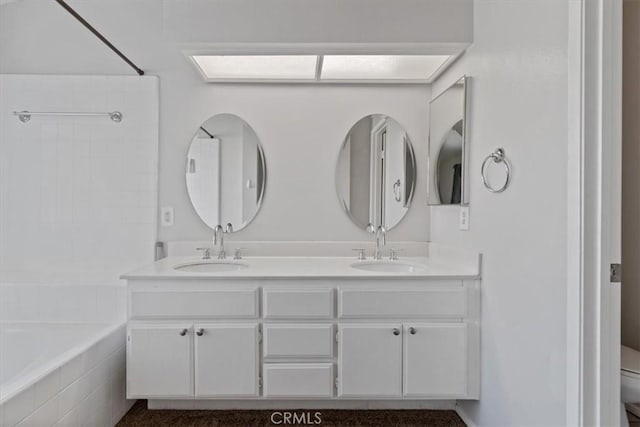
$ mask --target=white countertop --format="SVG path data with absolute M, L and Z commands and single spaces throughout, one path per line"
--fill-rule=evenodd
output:
M 219 272 L 187 272 L 174 269 L 175 266 L 200 262 L 218 262 L 218 259 L 204 260 L 194 256 L 186 257 L 176 257 L 165 258 L 154 263 L 122 275 L 121 278 L 129 280 L 144 279 L 193 279 L 214 278 L 218 279 L 277 278 L 349 278 L 358 279 L 387 278 L 435 279 L 442 278 L 451 279 L 480 278 L 479 259 L 472 262 L 465 262 L 455 258 L 400 257 L 399 261 L 390 261 L 386 259 L 379 261 L 374 261 L 370 258 L 365 261 L 359 261 L 353 257 L 246 257 L 238 261 L 228 258 L 223 262 L 232 263 L 238 262 L 249 266 L 240 270 Z M 375 263 L 373 262 L 405 264 L 409 263 L 420 267 L 419 271 L 413 272 L 376 272 L 360 270 L 351 266 L 356 263 Z

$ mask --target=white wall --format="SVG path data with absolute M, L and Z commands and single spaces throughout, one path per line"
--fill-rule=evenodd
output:
M 622 344 L 640 350 L 640 265 L 637 261 L 640 252 L 640 175 L 638 164 L 640 160 L 640 103 L 640 0 L 624 0 L 623 69 L 623 143 L 622 223 L 622 256 L 623 260 L 622 299 Z
M 266 1 L 244 0 L 162 0 L 165 9 L 163 25 L 167 39 L 176 42 L 209 43 L 262 43 L 267 44 L 298 43 L 334 43 L 338 45 L 346 43 L 437 43 L 443 47 L 449 45 L 466 44 L 472 41 L 473 21 L 472 10 L 473 0 L 343 0 L 272 0 Z
M 567 214 L 568 86 L 567 71 L 568 1 L 550 0 L 476 0 L 474 14 L 474 44 L 455 66 L 434 85 L 434 93 L 438 93 L 464 74 L 471 76 L 469 144 L 471 158 L 470 231 L 458 231 L 458 207 L 431 207 L 431 234 L 433 242 L 462 246 L 483 253 L 482 312 L 482 384 L 480 401 L 461 403 L 461 409 L 479 426 L 565 426 L 566 282 Z M 503 194 L 491 194 L 483 188 L 479 175 L 481 163 L 488 154 L 501 145 L 514 166 L 512 185 Z
M 171 38 L 171 32 L 163 33 L 164 12 L 158 0 L 116 0 L 107 2 L 94 0 L 70 2 L 79 12 L 148 73 L 160 76 L 160 204 L 175 207 L 175 227 L 160 229 L 160 240 L 188 240 L 208 238 L 213 232 L 200 221 L 189 202 L 184 177 L 185 159 L 189 144 L 198 126 L 211 115 L 219 113 L 234 113 L 246 120 L 261 140 L 267 163 L 267 185 L 262 209 L 253 223 L 232 238 L 242 240 L 350 240 L 371 239 L 370 235 L 353 225 L 341 208 L 335 192 L 335 168 L 340 146 L 350 127 L 363 116 L 373 113 L 388 114 L 405 127 L 414 145 L 418 161 L 426 158 L 429 88 L 425 86 L 394 87 L 368 86 L 308 86 L 208 85 L 203 83 Z M 131 70 L 55 3 L 36 0 L 23 0 L 0 7 L 0 72 L 25 73 L 45 73 L 130 74 Z M 426 240 L 428 236 L 429 213 L 426 204 L 426 175 L 419 165 L 416 193 L 412 207 L 402 223 L 388 235 L 392 240 Z M 414 27 L 413 31 L 403 32 L 403 36 L 421 42 L 421 29 Z M 405 11 L 415 10 L 416 2 L 403 2 Z M 281 22 L 291 18 L 283 12 Z M 331 26 L 326 26 L 326 34 L 332 34 Z

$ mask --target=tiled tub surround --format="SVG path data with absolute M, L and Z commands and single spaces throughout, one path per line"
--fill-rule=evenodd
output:
M 80 426 L 113 425 L 127 408 L 124 398 L 125 294 L 124 283 L 117 278 L 122 271 L 153 259 L 153 247 L 156 237 L 158 123 L 158 80 L 154 77 L 30 75 L 0 75 L 0 244 L 0 321 L 7 332 L 0 343 L 3 353 L 1 396 L 1 425 L 76 425 Z M 24 124 L 12 112 L 21 110 L 59 112 L 87 112 L 120 111 L 124 115 L 121 123 L 115 123 L 104 117 L 68 116 L 35 116 Z M 7 361 L 25 358 L 19 374 Z M 37 355 L 38 359 L 26 360 L 27 353 Z M 14 338 L 20 343 L 9 344 Z
M 112 426 L 123 416 L 133 403 L 125 399 L 125 325 L 54 323 L 4 323 L 0 326 L 1 348 L 0 419 L 3 427 L 20 426 Z
M 158 81 L 156 77 L 9 75 L 0 75 L 0 235 L 0 264 L 5 271 L 39 272 L 37 279 L 49 277 L 51 272 L 57 277 L 82 279 L 81 284 L 119 284 L 118 276 L 122 271 L 153 259 L 153 246 L 156 239 L 158 123 Z M 26 123 L 21 123 L 12 111 L 40 111 L 85 112 L 120 111 L 124 116 L 119 124 L 104 117 L 36 116 Z

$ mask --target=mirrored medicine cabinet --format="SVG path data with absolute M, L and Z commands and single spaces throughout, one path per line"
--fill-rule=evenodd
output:
M 430 120 L 428 160 L 428 200 L 430 205 L 467 205 L 469 201 L 469 188 L 467 122 L 468 88 L 469 78 L 465 76 L 461 78 L 430 101 Z

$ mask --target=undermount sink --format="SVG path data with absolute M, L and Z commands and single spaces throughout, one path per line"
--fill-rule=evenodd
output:
M 367 261 L 350 264 L 352 268 L 365 271 L 376 272 L 405 273 L 418 273 L 423 272 L 427 269 L 421 265 L 399 261 L 374 261 L 366 262 Z
M 236 271 L 248 268 L 248 264 L 239 262 L 225 261 L 203 261 L 199 262 L 195 262 L 173 266 L 175 270 L 183 272 L 202 273 L 208 273 L 225 272 Z

